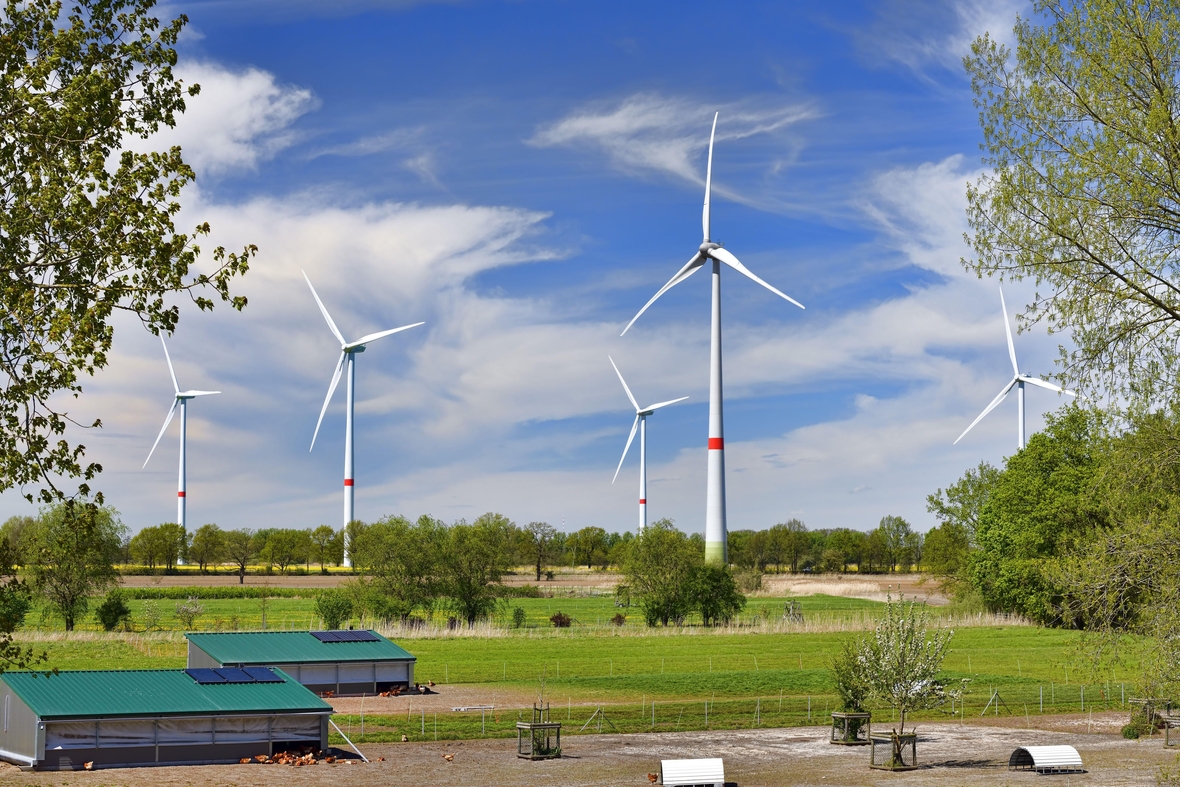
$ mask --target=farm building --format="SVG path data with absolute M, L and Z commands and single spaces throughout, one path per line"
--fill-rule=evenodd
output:
M 372 694 L 413 684 L 415 657 L 391 641 L 372 631 L 329 631 L 295 632 L 270 632 L 188 633 L 188 667 L 193 668 L 211 668 L 225 666 L 268 666 L 280 668 L 311 690 L 321 694 L 332 692 L 334 696 Z
M 96 767 L 237 762 L 242 758 L 302 748 L 327 749 L 330 706 L 280 670 L 253 669 L 212 671 L 158 670 L 66 671 L 47 677 L 44 673 L 8 672 L 0 676 L 2 725 L 0 729 L 0 758 L 26 768 L 50 770 L 80 769 L 89 761 Z

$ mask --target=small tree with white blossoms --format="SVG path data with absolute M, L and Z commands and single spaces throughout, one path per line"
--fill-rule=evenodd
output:
M 927 611 L 912 601 L 907 604 L 900 595 L 897 601 L 888 596 L 883 616 L 874 632 L 857 643 L 856 650 L 857 667 L 871 698 L 893 707 L 898 713 L 899 725 L 893 732 L 893 764 L 902 763 L 900 736 L 904 733 L 906 715 L 913 711 L 938 707 L 945 703 L 947 696 L 944 684 L 937 678 L 954 631 L 944 627 L 930 628 Z

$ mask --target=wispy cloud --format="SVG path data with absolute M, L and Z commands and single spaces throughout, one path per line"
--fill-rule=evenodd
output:
M 407 129 L 397 129 L 379 134 L 366 136 L 351 142 L 327 147 L 313 151 L 309 156 L 310 159 L 327 156 L 357 157 L 370 155 L 404 147 L 408 144 L 412 143 L 421 138 L 423 128 L 409 128 Z
M 899 63 L 923 75 L 931 65 L 961 72 L 963 57 L 969 54 L 972 42 L 985 32 L 1002 43 L 1011 44 L 1017 12 L 1029 9 L 1029 3 L 1018 0 L 886 0 L 878 6 L 873 22 L 855 33 L 854 38 L 862 52 L 871 59 L 881 59 Z

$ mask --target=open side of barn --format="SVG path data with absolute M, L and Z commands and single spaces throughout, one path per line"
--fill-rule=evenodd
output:
M 79 770 L 87 761 L 98 767 L 185 764 L 232 763 L 244 758 L 302 749 L 322 750 L 328 747 L 328 721 L 333 709 L 297 682 L 277 669 L 264 680 L 202 681 L 182 670 L 132 670 L 124 671 L 69 671 L 47 676 L 43 673 L 13 672 L 0 675 L 0 700 L 3 714 L 0 729 L 0 758 L 25 768 L 41 770 Z
M 228 666 L 266 666 L 281 669 L 312 691 L 322 695 L 331 692 L 333 696 L 375 694 L 413 685 L 415 657 L 396 644 L 374 632 L 258 632 L 186 633 L 188 643 L 187 663 L 190 668 L 210 668 Z M 329 634 L 354 635 L 365 638 L 330 638 Z

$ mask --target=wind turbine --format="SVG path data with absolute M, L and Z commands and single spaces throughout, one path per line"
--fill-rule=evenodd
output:
M 187 421 L 187 401 L 196 397 L 222 393 L 218 391 L 202 391 L 198 390 L 180 391 L 177 380 L 162 334 L 161 340 L 175 392 L 173 402 L 155 442 L 143 466 L 145 468 L 178 408 L 180 412 L 180 440 L 178 494 L 178 524 L 186 533 L 186 443 Z
M 340 379 L 343 370 L 347 364 L 345 456 L 344 469 L 344 524 L 345 528 L 354 518 L 354 404 L 355 382 L 355 355 L 364 351 L 367 344 L 381 338 L 424 324 L 420 322 L 367 335 L 354 342 L 347 342 L 333 321 L 306 274 L 302 273 L 331 331 L 341 344 L 341 353 L 324 402 L 309 449 L 309 454 L 314 448 L 315 441 L 325 413 Z M 351 566 L 350 553 L 345 549 L 345 566 Z
M 800 308 L 804 308 L 801 304 L 759 278 L 743 265 L 735 256 L 711 239 L 710 226 L 711 170 L 717 117 L 715 113 L 710 139 L 702 217 L 703 240 L 695 254 L 647 303 L 628 324 L 623 333 L 664 293 L 687 278 L 708 261 L 712 263 L 712 286 L 708 452 L 708 469 L 705 530 L 705 560 L 712 562 L 727 563 L 727 543 L 724 462 L 721 325 L 720 301 L 721 265 L 726 265 Z
M 1023 449 L 1026 443 L 1025 420 L 1025 383 L 1059 393 L 1076 396 L 1074 392 L 1038 378 L 1022 374 L 1019 369 L 1005 304 L 1001 287 L 1000 294 L 1009 354 L 1015 376 L 954 442 L 956 444 L 978 423 L 990 412 L 1004 400 L 1014 386 L 1018 390 L 1018 417 L 1017 422 L 1018 450 Z
M 628 439 L 614 477 L 612 483 L 616 480 L 636 433 L 637 428 L 640 434 L 639 499 L 639 525 L 638 532 L 642 533 L 647 524 L 646 509 L 647 500 L 646 487 L 646 419 L 657 409 L 685 400 L 688 396 L 651 405 L 645 408 L 640 407 L 628 387 L 621 373 L 609 355 L 608 357 L 622 384 L 628 398 L 636 410 L 636 416 Z

